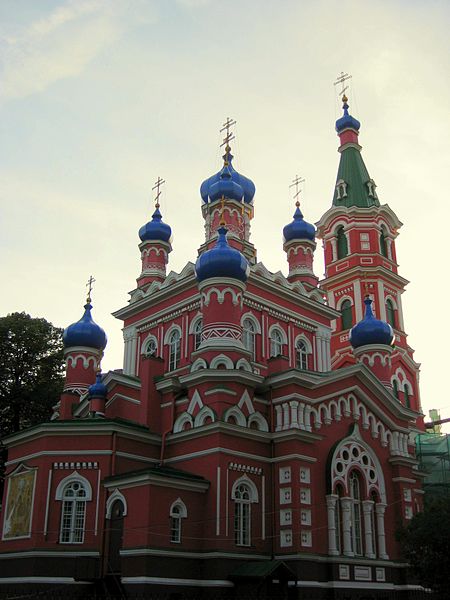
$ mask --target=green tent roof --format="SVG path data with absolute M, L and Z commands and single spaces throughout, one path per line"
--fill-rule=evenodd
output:
M 371 181 L 370 177 L 361 155 L 359 148 L 354 146 L 349 146 L 342 151 L 337 177 L 337 181 L 342 180 L 346 183 L 346 196 L 338 199 L 338 190 L 334 191 L 333 206 L 355 207 L 366 208 L 374 206 L 380 206 L 378 198 L 373 196 L 369 195 L 369 186 L 366 184 Z

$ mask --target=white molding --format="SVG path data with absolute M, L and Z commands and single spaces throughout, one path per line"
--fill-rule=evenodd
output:
M 0 553 L 0 560 L 7 559 L 25 558 L 44 557 L 65 557 L 72 558 L 81 556 L 96 557 L 100 557 L 100 552 L 94 551 L 56 551 L 34 550 L 27 550 L 25 551 L 14 551 L 6 553 Z M 2 579 L 0 576 L 0 582 Z
M 120 500 L 124 506 L 123 516 L 126 516 L 128 512 L 128 507 L 126 499 L 124 495 L 120 492 L 118 488 L 115 488 L 111 495 L 108 498 L 106 502 L 106 519 L 111 519 L 111 513 L 113 504 L 116 500 Z
M 86 478 L 81 475 L 76 471 L 68 475 L 61 480 L 58 485 L 55 492 L 55 500 L 64 500 L 63 491 L 67 484 L 74 482 L 78 482 L 84 486 L 87 493 L 86 497 L 81 500 L 86 501 L 92 501 L 92 487 L 90 483 Z
M 191 579 L 179 578 L 149 577 L 151 576 L 137 576 L 133 577 L 122 577 L 121 579 L 122 583 L 129 584 L 137 584 L 150 583 L 154 585 L 164 585 L 162 586 L 171 585 L 178 586 L 201 587 L 234 587 L 234 583 L 228 580 Z

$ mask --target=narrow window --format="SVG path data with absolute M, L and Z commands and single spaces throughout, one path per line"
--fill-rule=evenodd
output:
M 271 333 L 270 345 L 270 349 L 271 357 L 275 357 L 277 356 L 282 355 L 283 341 L 282 336 L 280 331 L 274 328 Z
M 296 369 L 307 370 L 308 368 L 308 353 L 306 343 L 302 340 L 298 340 L 296 343 Z
M 202 321 L 200 318 L 195 325 L 194 330 L 194 350 L 198 349 L 201 343 L 202 327 Z
M 179 365 L 181 353 L 180 333 L 177 329 L 170 335 L 169 348 L 169 371 L 176 369 Z
M 78 481 L 73 481 L 65 486 L 62 495 L 63 504 L 62 505 L 61 525 L 60 538 L 60 543 L 79 544 L 83 543 L 84 539 L 87 493 L 83 484 Z
M 390 299 L 387 299 L 386 304 L 386 310 L 387 322 L 393 327 L 391 328 L 396 328 L 396 314 L 393 303 Z
M 353 324 L 352 311 L 352 305 L 350 300 L 347 299 L 342 302 L 341 307 L 341 329 L 346 330 L 351 328 Z
M 251 319 L 246 318 L 243 322 L 243 342 L 244 346 L 247 350 L 251 352 L 252 360 L 255 360 L 255 347 L 256 337 L 255 328 L 253 323 Z
M 338 259 L 345 258 L 348 254 L 348 247 L 347 238 L 344 231 L 344 227 L 340 226 L 336 231 L 337 241 L 337 251 Z
M 181 543 L 182 516 L 182 512 L 179 506 L 176 505 L 172 507 L 171 514 L 171 524 L 170 541 L 174 543 Z
M 351 530 L 352 548 L 355 555 L 360 556 L 363 554 L 362 547 L 362 521 L 361 498 L 360 483 L 358 475 L 354 470 L 350 476 L 350 489 L 352 500 L 351 525 Z
M 248 486 L 244 484 L 241 484 L 236 488 L 234 497 L 235 501 L 234 526 L 235 536 L 235 541 L 236 545 L 245 546 L 249 546 L 251 542 L 251 493 Z
M 407 408 L 411 408 L 410 397 L 410 390 L 408 385 L 406 383 L 404 386 L 404 401 L 405 405 Z
M 388 254 L 386 238 L 386 232 L 384 227 L 382 227 L 381 230 L 380 236 L 379 238 L 380 252 L 382 256 L 388 258 Z
M 399 399 L 399 391 L 397 379 L 396 381 L 394 378 L 393 383 L 393 393 L 396 398 Z
M 150 338 L 146 344 L 144 353 L 145 357 L 156 356 L 157 350 L 157 344 L 155 339 L 154 338 Z

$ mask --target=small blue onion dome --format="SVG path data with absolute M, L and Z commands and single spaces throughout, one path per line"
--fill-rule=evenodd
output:
M 210 186 L 208 194 L 211 202 L 221 199 L 223 197 L 241 202 L 244 195 L 244 191 L 241 185 L 232 179 L 232 175 L 229 168 L 226 164 L 221 171 L 219 179 Z
M 386 322 L 376 319 L 372 311 L 372 300 L 367 296 L 364 301 L 366 306 L 365 315 L 363 319 L 350 330 L 350 342 L 354 349 L 365 345 L 372 344 L 392 345 L 394 340 L 394 335 L 392 327 Z
M 360 122 L 348 113 L 349 104 L 348 106 L 347 101 L 346 95 L 343 97 L 344 105 L 343 103 L 344 114 L 341 118 L 336 121 L 336 131 L 339 133 L 343 131 L 344 129 L 351 128 L 357 131 L 359 131 L 360 126 Z
M 90 398 L 106 398 L 107 394 L 107 389 L 106 385 L 102 383 L 102 375 L 99 371 L 96 376 L 96 382 L 89 387 L 88 391 Z
M 243 282 L 247 280 L 250 269 L 248 261 L 241 252 L 229 246 L 226 235 L 228 230 L 222 226 L 218 230 L 218 238 L 215 246 L 199 256 L 196 262 L 195 269 L 197 280 L 200 282 L 213 277 L 224 277 L 237 279 Z
M 283 233 L 284 241 L 288 242 L 294 239 L 305 239 L 314 241 L 316 232 L 315 226 L 309 223 L 304 220 L 303 215 L 299 207 L 299 201 L 296 204 L 296 210 L 293 216 L 294 220 L 283 228 Z
M 226 148 L 226 153 L 223 157 L 225 162 L 225 166 L 231 175 L 231 180 L 242 188 L 242 193 L 240 199 L 243 197 L 245 203 L 252 204 L 256 189 L 253 181 L 237 172 L 234 168 L 232 164 L 233 155 L 229 151 L 229 147 Z M 211 196 L 211 187 L 220 180 L 223 170 L 222 170 L 208 178 L 201 184 L 200 190 L 200 194 L 204 203 L 208 203 Z M 222 194 L 218 197 L 221 198 Z
M 102 350 L 106 347 L 107 341 L 107 337 L 103 329 L 93 321 L 91 314 L 92 305 L 88 302 L 84 307 L 85 311 L 80 320 L 72 324 L 65 329 L 63 333 L 63 343 L 65 348 L 76 346 L 82 346 Z
M 170 226 L 162 222 L 162 216 L 159 210 L 159 206 L 157 206 L 152 216 L 152 220 L 144 225 L 139 230 L 139 236 L 142 242 L 147 241 L 157 241 L 170 242 L 172 233 Z

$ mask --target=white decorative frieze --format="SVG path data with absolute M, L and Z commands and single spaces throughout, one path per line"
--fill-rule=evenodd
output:
M 288 466 L 287 467 L 283 467 L 279 469 L 279 482 L 282 483 L 290 483 L 291 481 L 291 468 L 292 467 Z
M 292 530 L 281 530 L 280 533 L 280 547 L 288 547 L 292 546 L 293 538 L 292 534 Z
M 279 493 L 280 500 L 280 504 L 284 505 L 285 504 L 290 504 L 292 501 L 292 491 L 290 487 L 286 487 L 288 488 L 280 488 Z

